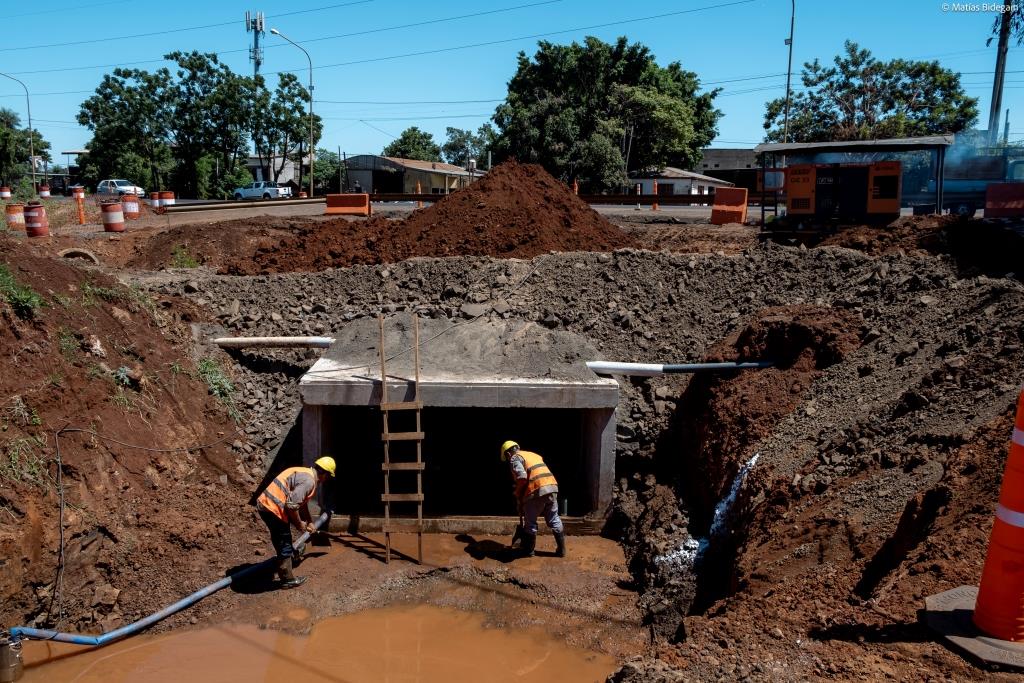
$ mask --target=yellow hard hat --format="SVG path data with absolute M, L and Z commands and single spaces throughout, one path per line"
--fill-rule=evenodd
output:
M 331 457 L 327 456 L 323 456 L 315 461 L 315 465 L 327 472 L 333 477 L 335 476 L 336 466 L 335 460 Z
M 507 451 L 514 447 L 518 448 L 519 444 L 513 441 L 509 440 L 503 443 L 501 447 L 501 458 L 503 461 L 507 460 Z

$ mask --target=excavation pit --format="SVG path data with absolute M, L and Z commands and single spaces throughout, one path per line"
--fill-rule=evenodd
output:
M 516 522 L 511 477 L 499 457 L 499 445 L 508 438 L 542 455 L 559 481 L 560 498 L 570 519 L 602 519 L 610 502 L 614 477 L 615 413 L 619 387 L 614 380 L 598 377 L 584 365 L 598 355 L 586 341 L 571 333 L 549 330 L 532 323 L 496 321 L 480 318 L 460 323 L 429 319 L 420 321 L 420 370 L 419 399 L 423 403 L 424 513 L 427 530 L 501 533 Z M 363 529 L 372 531 L 383 512 L 383 453 L 378 320 L 368 318 L 352 322 L 335 333 L 336 342 L 300 380 L 304 462 L 310 463 L 321 454 L 332 454 L 339 462 L 340 471 L 335 486 L 335 507 L 342 525 L 347 517 L 358 516 Z M 411 401 L 415 398 L 412 316 L 395 316 L 384 321 L 388 402 Z M 415 431 L 415 411 L 390 412 L 390 431 Z M 415 492 L 414 472 L 392 473 L 391 492 Z M 392 462 L 415 460 L 414 443 L 392 443 Z M 392 514 L 415 513 L 414 504 L 393 505 Z

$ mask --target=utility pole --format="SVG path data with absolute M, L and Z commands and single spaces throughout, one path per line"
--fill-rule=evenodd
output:
M 265 35 L 265 18 L 263 12 L 254 12 L 247 11 L 245 20 L 246 28 L 246 32 L 253 32 L 253 45 L 250 49 L 250 60 L 254 65 L 254 77 L 258 75 L 260 67 L 263 61 L 263 51 L 260 45 L 260 40 L 261 36 Z
M 791 23 L 789 36 L 784 42 L 789 48 L 787 72 L 786 93 L 784 116 L 784 143 L 788 142 L 788 127 L 791 87 L 792 55 L 795 18 L 795 0 L 791 0 Z
M 994 146 L 998 144 L 999 122 L 1005 74 L 1006 62 L 1011 25 L 1012 12 L 1006 11 L 1001 13 L 996 65 L 994 79 L 988 131 L 989 146 Z
M 1009 121 L 1010 110 L 1008 108 L 1006 111 L 1004 127 L 1004 146 L 1008 146 L 1009 142 L 1010 119 Z
M 34 148 L 34 133 L 32 123 L 30 101 L 29 92 L 26 85 L 20 80 L 6 73 L 0 73 L 0 75 L 15 81 L 21 85 L 25 91 L 28 122 L 28 134 L 30 151 L 29 162 L 33 188 L 33 192 L 36 192 L 35 178 L 36 174 Z
M 307 50 L 297 43 L 293 41 L 276 29 L 270 28 L 271 33 L 278 36 L 303 51 L 309 62 L 309 167 L 309 191 L 308 195 L 311 199 L 314 195 L 314 129 L 313 106 L 313 68 L 311 58 Z M 302 165 L 301 144 L 300 146 L 299 163 L 300 179 L 301 181 Z

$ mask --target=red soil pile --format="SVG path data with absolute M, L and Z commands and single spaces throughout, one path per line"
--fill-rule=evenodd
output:
M 259 248 L 252 259 L 239 259 L 228 264 L 225 271 L 234 274 L 322 270 L 328 268 L 399 261 L 416 256 L 482 255 L 515 258 L 529 258 L 551 251 L 605 251 L 636 246 L 635 241 L 597 213 L 539 166 L 510 161 L 497 166 L 482 179 L 399 222 L 379 218 L 363 221 L 336 220 L 303 228 L 297 236 L 283 240 L 279 245 Z
M 272 249 L 285 237 L 291 236 L 300 226 L 309 227 L 309 219 L 281 219 L 268 216 L 254 219 L 238 219 L 207 224 L 179 226 L 157 233 L 150 239 L 133 243 L 132 254 L 122 260 L 127 267 L 157 270 L 170 267 L 190 267 L 196 265 L 211 265 L 218 266 L 226 260 L 244 258 L 258 249 Z
M 230 448 L 236 430 L 225 406 L 212 397 L 183 346 L 188 338 L 187 325 L 163 302 L 157 303 L 99 273 L 80 270 L 66 261 L 37 256 L 0 238 L 0 569 L 0 626 L 49 624 L 72 629 L 105 630 L 143 615 L 221 576 L 229 564 L 254 557 L 250 540 L 259 533 Z M 59 517 L 57 431 L 65 497 L 64 528 L 66 564 L 58 582 Z

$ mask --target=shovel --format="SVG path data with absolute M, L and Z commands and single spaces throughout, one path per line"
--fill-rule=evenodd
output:
M 515 529 L 514 534 L 510 543 L 510 549 L 517 549 L 517 544 L 523 540 L 525 536 L 523 515 L 520 515 L 518 524 Z

